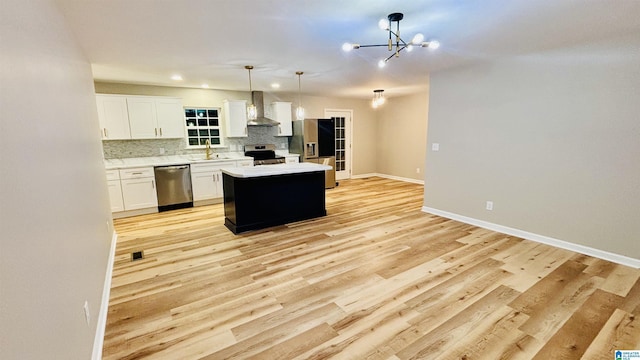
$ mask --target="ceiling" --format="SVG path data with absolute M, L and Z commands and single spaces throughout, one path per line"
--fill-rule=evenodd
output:
M 303 94 L 370 98 L 374 89 L 385 89 L 385 95 L 389 97 L 410 93 L 425 87 L 429 73 L 474 61 L 490 58 L 529 54 L 602 41 L 640 32 L 640 1 L 633 0 L 381 0 L 56 0 L 91 64 L 97 81 L 189 87 L 199 87 L 205 83 L 214 89 L 248 91 L 248 75 L 243 65 L 253 65 L 252 77 L 254 90 L 293 92 L 298 90 L 296 71 L 304 71 L 301 80 Z M 442 44 L 438 50 L 419 48 L 391 59 L 384 69 L 377 68 L 378 61 L 390 54 L 386 48 L 359 49 L 346 53 L 341 50 L 342 43 L 378 44 L 387 42 L 387 33 L 377 27 L 378 20 L 393 12 L 405 13 L 400 25 L 401 36 L 408 42 L 416 32 L 424 33 L 426 40 L 436 39 Z M 179 73 L 184 80 L 176 81 L 169 77 Z M 280 83 L 279 90 L 272 89 L 271 83 Z

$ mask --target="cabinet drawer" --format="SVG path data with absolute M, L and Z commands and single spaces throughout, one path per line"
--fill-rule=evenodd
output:
M 236 166 L 239 167 L 249 167 L 253 166 L 253 160 L 238 160 Z
M 236 162 L 234 161 L 225 161 L 223 162 L 215 162 L 203 164 L 192 164 L 191 167 L 191 172 L 194 173 L 214 171 L 218 170 L 225 167 L 236 167 Z
M 106 176 L 107 180 L 118 180 L 120 179 L 120 175 L 118 170 L 107 170 L 106 172 Z
M 138 168 L 122 169 L 119 171 L 120 175 L 120 179 L 132 179 L 150 177 L 154 177 L 154 171 L 153 167 L 144 167 L 142 168 Z

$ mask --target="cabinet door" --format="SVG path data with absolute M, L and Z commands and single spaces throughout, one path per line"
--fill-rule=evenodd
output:
M 181 138 L 185 137 L 185 123 L 181 99 L 156 99 L 156 111 L 157 117 L 158 137 L 165 138 Z
M 127 105 L 132 139 L 145 139 L 156 138 L 158 133 L 158 129 L 156 126 L 156 107 L 154 98 L 139 98 L 129 97 L 127 100 Z
M 280 123 L 278 130 L 277 136 L 292 136 L 292 123 L 291 102 L 273 102 L 272 105 L 272 112 L 275 120 Z
M 108 180 L 108 187 L 111 207 L 111 211 L 114 212 L 124 211 L 124 206 L 122 194 L 122 190 L 120 180 Z
M 121 181 L 123 201 L 125 210 L 131 210 L 148 208 L 157 207 L 157 196 L 155 186 L 155 180 L 152 178 L 142 178 L 138 179 L 122 179 Z
M 246 100 L 231 100 L 229 101 L 225 100 L 223 104 L 226 128 L 226 137 L 248 137 L 247 124 Z
M 219 170 L 214 172 L 215 185 L 215 189 L 216 193 L 215 198 L 221 198 L 224 196 L 223 189 L 223 179 L 222 172 Z
M 100 95 L 96 95 L 96 100 L 99 120 L 101 131 L 101 136 L 103 140 L 131 139 L 126 98 L 122 96 Z
M 217 197 L 217 191 L 214 172 L 204 172 L 200 173 L 191 173 L 192 184 L 193 200 L 196 201 L 212 199 Z

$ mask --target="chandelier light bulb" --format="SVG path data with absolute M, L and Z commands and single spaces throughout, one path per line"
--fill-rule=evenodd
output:
M 439 48 L 440 47 L 440 43 L 437 41 L 433 40 L 428 42 L 428 48 L 430 49 L 434 49 L 434 50 Z
M 413 38 L 411 42 L 411 44 L 415 44 L 416 45 L 422 43 L 424 40 L 424 35 L 420 33 L 417 33 Z
M 380 19 L 378 23 L 379 28 L 383 30 L 389 30 L 390 26 L 389 20 L 387 19 Z
M 378 63 L 378 67 L 380 68 L 384 68 L 386 65 L 386 61 L 385 59 L 381 59 Z
M 342 50 L 346 52 L 348 52 L 352 50 L 353 48 L 352 44 L 351 44 L 347 42 L 345 42 L 342 46 Z
M 254 104 L 250 104 L 247 108 L 247 116 L 248 120 L 253 120 L 257 119 L 257 109 L 255 105 Z
M 406 46 L 406 50 L 407 52 L 411 52 L 413 50 L 413 46 L 411 43 Z

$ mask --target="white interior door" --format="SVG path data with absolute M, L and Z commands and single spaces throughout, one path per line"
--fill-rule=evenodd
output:
M 352 118 L 353 110 L 334 109 L 325 109 L 325 118 L 331 118 L 335 119 L 335 130 L 336 137 L 335 141 L 336 172 L 336 180 L 347 179 L 351 178 L 351 162 Z

